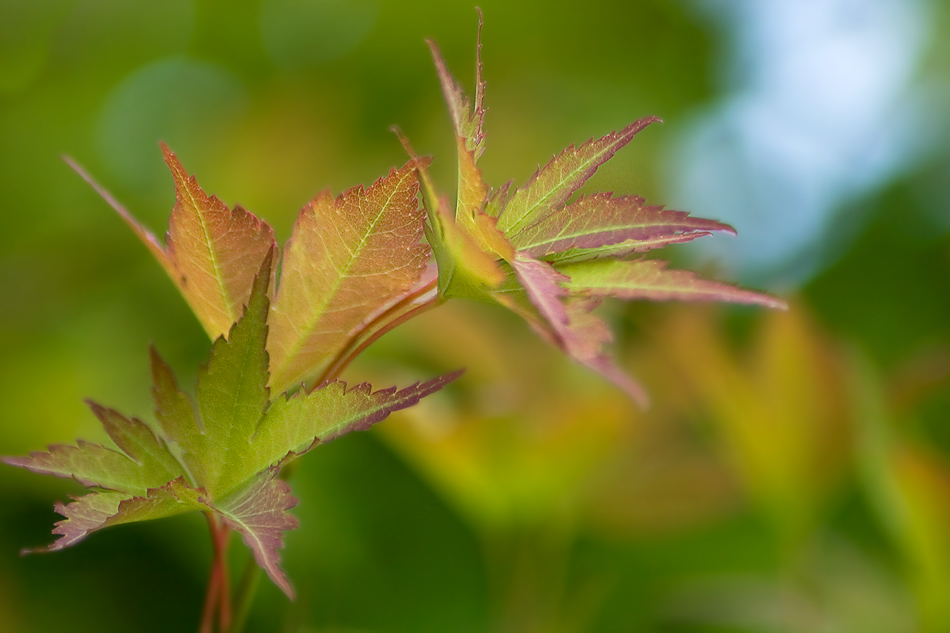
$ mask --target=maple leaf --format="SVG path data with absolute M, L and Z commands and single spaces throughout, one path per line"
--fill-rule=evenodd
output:
M 75 544 L 94 531 L 113 525 L 159 518 L 196 510 L 218 516 L 223 523 L 240 533 L 259 565 L 288 596 L 294 595 L 289 582 L 278 564 L 283 532 L 296 527 L 298 521 L 287 512 L 297 503 L 285 481 L 275 478 L 280 468 L 309 450 L 352 431 L 363 430 L 397 410 L 409 407 L 457 377 L 459 372 L 405 388 L 374 391 L 366 383 L 351 388 L 337 381 L 270 402 L 267 342 L 269 306 L 267 291 L 272 275 L 273 247 L 262 262 L 243 313 L 227 334 L 215 340 L 208 363 L 199 370 L 194 400 L 180 390 L 172 372 L 153 349 L 151 353 L 155 423 L 150 423 L 89 403 L 117 448 L 80 441 L 74 446 L 57 446 L 23 457 L 4 457 L 3 462 L 36 472 L 74 478 L 93 490 L 65 505 L 57 503 L 56 510 L 66 518 L 55 525 L 58 538 L 47 550 L 57 550 Z
M 476 164 L 484 149 L 484 85 L 480 55 L 481 13 L 476 54 L 476 98 L 470 101 L 447 67 L 436 45 L 429 43 L 438 75 L 456 133 L 458 158 L 458 189 L 455 215 L 449 213 L 447 200 L 435 192 L 423 161 L 415 160 L 427 214 L 426 233 L 439 265 L 439 294 L 441 298 L 465 297 L 497 302 L 523 316 L 536 331 L 576 361 L 606 376 L 643 404 L 647 397 L 638 384 L 621 371 L 603 350 L 611 338 L 610 329 L 592 313 L 603 298 L 666 300 L 713 300 L 785 308 L 780 299 L 724 283 L 705 280 L 688 271 L 668 270 L 661 260 L 628 259 L 636 254 L 709 235 L 715 231 L 736 232 L 726 224 L 647 204 L 642 197 L 597 193 L 570 200 L 596 171 L 647 126 L 660 120 L 655 117 L 641 118 L 621 130 L 564 150 L 542 167 L 523 186 L 513 189 L 510 183 L 491 191 Z M 407 141 L 403 141 L 411 156 L 415 156 Z
M 423 241 L 424 212 L 419 206 L 415 160 L 367 187 L 354 187 L 336 198 L 324 190 L 301 210 L 282 257 L 280 283 L 272 303 L 268 347 L 272 363 L 270 388 L 279 393 L 339 370 L 340 356 L 417 305 L 416 299 L 427 291 L 424 272 L 432 251 Z M 249 298 L 254 276 L 269 251 L 276 246 L 272 227 L 239 206 L 230 209 L 215 196 L 207 196 L 166 145 L 161 146 L 176 187 L 176 199 L 164 245 L 73 161 L 65 159 L 125 220 L 171 277 L 212 340 L 227 333 Z
M 272 359 L 272 387 L 281 392 L 310 374 L 311 368 L 324 365 L 366 322 L 373 314 L 405 296 L 419 280 L 431 255 L 430 248 L 423 243 L 423 214 L 418 205 L 415 165 L 410 163 L 365 189 L 356 186 L 334 200 L 326 191 L 319 195 L 301 212 L 283 256 L 281 282 L 273 305 L 272 332 L 269 348 Z
M 67 162 L 109 202 L 153 254 L 176 284 L 211 339 L 226 333 L 241 315 L 241 309 L 248 301 L 255 275 L 268 252 L 275 244 L 273 229 L 240 206 L 230 209 L 217 198 L 204 193 L 193 176 L 189 176 L 176 157 L 166 145 L 162 144 L 164 159 L 172 174 L 176 191 L 176 201 L 170 219 L 164 246 L 106 191 L 97 184 L 76 164 L 67 158 Z

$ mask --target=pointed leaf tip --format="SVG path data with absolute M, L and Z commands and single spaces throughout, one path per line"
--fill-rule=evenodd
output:
M 500 210 L 498 217 L 498 226 L 510 240 L 514 241 L 522 231 L 547 217 L 562 205 L 606 162 L 620 149 L 630 142 L 637 133 L 652 123 L 661 121 L 658 117 L 650 116 L 637 120 L 618 132 L 613 132 L 598 139 L 592 139 L 579 146 L 570 146 L 537 171 L 524 186 L 516 190 Z
M 482 13 L 477 8 L 478 18 L 478 26 L 476 50 L 475 91 L 474 102 L 467 96 L 461 86 L 449 70 L 438 46 L 432 39 L 426 40 L 431 52 L 445 99 L 458 137 L 462 140 L 465 148 L 472 153 L 474 162 L 479 159 L 484 150 L 484 135 L 483 128 L 485 111 L 484 102 L 484 82 L 482 78 L 481 43 L 481 33 L 483 25 Z
M 212 339 L 227 332 L 240 316 L 242 306 L 247 303 L 255 275 L 268 250 L 276 246 L 272 227 L 238 205 L 231 209 L 216 197 L 205 194 L 194 176 L 189 175 L 173 152 L 162 143 L 164 159 L 170 170 L 175 184 L 176 202 L 170 218 L 165 250 L 174 264 L 174 280 L 191 307 Z
M 227 339 L 220 337 L 214 343 L 208 363 L 199 370 L 195 395 L 197 414 L 203 425 L 202 432 L 187 433 L 187 444 L 193 454 L 200 456 L 191 467 L 197 484 L 204 487 L 212 498 L 228 495 L 260 469 L 249 470 L 242 457 L 250 449 L 249 440 L 269 404 L 267 338 L 269 301 L 266 292 L 270 280 L 273 248 L 265 256 L 258 273 L 254 279 L 252 293 L 243 315 L 231 328 Z

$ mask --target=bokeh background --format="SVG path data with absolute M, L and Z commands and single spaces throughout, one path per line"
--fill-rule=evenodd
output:
M 646 0 L 572 2 L 483 0 L 487 149 L 481 164 L 490 183 L 522 182 L 555 152 L 650 114 L 663 117 L 599 172 L 588 189 L 629 194 L 735 224 L 740 237 L 709 238 L 662 253 L 678 263 L 780 294 L 793 305 L 787 314 L 709 305 L 608 305 L 621 363 L 646 383 L 654 405 L 640 412 L 609 384 L 561 359 L 515 319 L 487 305 L 451 304 L 381 340 L 344 377 L 386 386 L 465 366 L 470 370 L 457 385 L 406 414 L 310 453 L 292 480 L 302 527 L 287 538 L 284 563 L 301 596 L 293 605 L 265 581 L 254 603 L 247 630 L 299 632 L 950 632 L 950 61 L 950 4 L 943 0 Z M 399 124 L 420 151 L 434 156 L 433 174 L 447 192 L 454 183 L 454 140 L 424 39 L 434 38 L 463 85 L 472 86 L 477 18 L 472 3 L 389 0 L 0 0 L 0 454 L 21 454 L 54 443 L 102 439 L 84 397 L 142 416 L 151 411 L 146 347 L 152 341 L 188 385 L 211 345 L 164 273 L 118 218 L 59 158 L 64 152 L 79 161 L 155 232 L 163 232 L 175 195 L 157 145 L 166 141 L 207 190 L 266 219 L 285 240 L 297 211 L 314 194 L 370 182 L 406 159 L 389 126 Z M 189 516 L 107 530 L 64 552 L 19 558 L 19 549 L 49 543 L 53 502 L 81 492 L 78 484 L 1 467 L 0 472 L 0 632 L 196 630 L 211 548 L 201 516 Z M 239 570 L 247 555 L 235 545 L 233 567 Z

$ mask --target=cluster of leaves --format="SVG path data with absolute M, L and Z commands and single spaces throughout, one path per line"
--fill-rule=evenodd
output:
M 164 244 L 75 166 L 120 214 L 167 271 L 214 342 L 209 362 L 199 373 L 194 400 L 180 390 L 166 364 L 152 351 L 156 423 L 145 422 L 92 403 L 92 409 L 119 450 L 84 442 L 4 461 L 39 472 L 74 478 L 94 490 L 57 510 L 66 517 L 53 531 L 61 537 L 48 549 L 61 549 L 106 526 L 198 510 L 241 534 L 260 565 L 289 596 L 292 589 L 277 564 L 282 532 L 297 525 L 287 511 L 296 503 L 285 482 L 275 477 L 282 466 L 316 446 L 354 430 L 361 430 L 445 386 L 457 373 L 401 389 L 374 391 L 366 384 L 350 389 L 335 379 L 351 360 L 382 334 L 453 297 L 495 301 L 523 316 L 540 334 L 572 358 L 610 378 L 638 400 L 646 401 L 642 389 L 615 366 L 602 349 L 611 337 L 606 325 L 591 313 L 603 298 L 724 300 L 778 307 L 782 303 L 771 297 L 666 268 L 659 260 L 638 258 L 638 253 L 732 228 L 724 224 L 645 204 L 643 198 L 599 193 L 570 200 L 596 169 L 656 118 L 641 119 L 620 131 L 563 151 L 519 188 L 489 189 L 475 164 L 484 150 L 482 63 L 477 63 L 476 97 L 470 102 L 449 73 L 435 45 L 431 47 L 455 128 L 458 146 L 458 196 L 454 215 L 425 172 L 429 162 L 410 151 L 411 161 L 366 188 L 356 186 L 337 197 L 321 192 L 302 210 L 276 267 L 277 247 L 271 227 L 240 207 L 231 208 L 203 191 L 166 146 L 162 148 L 176 186 L 176 200 Z
M 350 388 L 336 380 L 317 389 L 271 400 L 268 387 L 267 320 L 270 302 L 267 296 L 272 256 L 270 251 L 255 281 L 244 315 L 231 327 L 228 337 L 217 337 L 208 364 L 199 370 L 194 401 L 180 390 L 170 369 L 153 349 L 151 355 L 156 423 L 150 424 L 92 402 L 88 403 L 119 450 L 81 441 L 75 446 L 58 446 L 20 458 L 5 458 L 6 463 L 39 472 L 74 478 L 95 490 L 56 510 L 65 517 L 53 531 L 61 537 L 47 549 L 56 550 L 72 545 L 94 530 L 113 525 L 169 516 L 195 510 L 211 513 L 242 536 L 258 563 L 289 596 L 292 589 L 278 565 L 283 531 L 296 527 L 296 520 L 286 512 L 297 503 L 286 482 L 276 477 L 280 468 L 316 446 L 355 430 L 363 430 L 395 410 L 410 406 L 455 378 L 456 373 L 400 390 L 390 389 L 373 392 L 366 383 Z
M 333 379 L 364 338 L 413 309 L 434 283 L 425 279 L 430 250 L 421 242 L 423 215 L 418 203 L 414 164 L 395 170 L 366 189 L 357 186 L 335 199 L 324 191 L 302 210 L 282 257 L 280 283 L 276 290 L 275 243 L 272 228 L 239 206 L 232 209 L 203 191 L 167 147 L 162 148 L 175 183 L 177 199 L 164 245 L 76 166 L 121 215 L 165 268 L 214 342 L 208 364 L 200 370 L 193 400 L 179 390 L 170 370 L 153 350 L 152 366 L 156 424 L 150 424 L 90 402 L 92 409 L 119 450 L 81 441 L 75 446 L 58 446 L 20 458 L 5 458 L 6 463 L 38 472 L 73 478 L 96 490 L 56 510 L 66 517 L 53 531 L 61 537 L 48 549 L 59 550 L 106 526 L 201 510 L 241 534 L 260 565 L 289 596 L 292 588 L 277 565 L 282 532 L 297 525 L 286 511 L 296 503 L 284 481 L 275 478 L 280 468 L 317 445 L 355 430 L 362 430 L 444 386 L 458 375 L 453 374 L 402 389 L 373 390 L 365 383 L 352 388 Z
M 483 180 L 477 163 L 484 150 L 484 88 L 479 41 L 474 100 L 468 98 L 447 68 L 436 44 L 429 43 L 455 129 L 458 158 L 458 191 L 454 215 L 446 198 L 439 197 L 426 173 L 425 161 L 416 159 L 428 221 L 425 231 L 438 263 L 440 296 L 484 299 L 499 303 L 524 317 L 534 330 L 576 361 L 606 376 L 643 405 L 648 400 L 642 388 L 615 365 L 602 348 L 612 339 L 608 326 L 591 312 L 607 297 L 623 299 L 724 301 L 784 308 L 785 303 L 773 297 L 716 281 L 702 280 L 690 271 L 668 269 L 662 260 L 643 258 L 640 253 L 724 231 L 735 234 L 729 225 L 657 206 L 649 206 L 642 197 L 595 193 L 571 199 L 595 171 L 658 117 L 646 117 L 604 137 L 567 148 L 536 172 L 524 186 L 514 189 L 510 183 L 492 190 Z

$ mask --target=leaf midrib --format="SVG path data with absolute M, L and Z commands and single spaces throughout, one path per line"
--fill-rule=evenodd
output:
M 183 174 L 185 179 L 185 191 L 191 202 L 192 206 L 196 211 L 204 240 L 204 244 L 208 253 L 212 266 L 213 275 L 221 297 L 225 305 L 224 314 L 229 324 L 237 322 L 237 315 L 234 314 L 233 299 L 228 292 L 223 280 L 223 274 L 213 242 L 208 225 L 195 197 L 192 192 L 187 174 Z M 227 332 L 228 324 L 225 328 L 225 333 Z
M 346 266 L 340 272 L 337 283 L 333 284 L 324 295 L 325 299 L 319 306 L 312 318 L 307 321 L 304 335 L 297 336 L 296 340 L 282 360 L 281 365 L 272 372 L 272 376 L 283 378 L 285 371 L 300 354 L 305 343 L 312 335 L 318 324 L 326 313 L 326 309 L 338 292 L 344 281 L 350 278 L 349 272 L 358 259 L 370 237 L 374 234 L 374 230 L 389 207 L 394 197 L 399 190 L 405 179 L 411 176 L 412 170 L 407 170 L 404 176 L 397 181 L 390 194 L 371 223 L 363 234 L 357 246 L 353 251 Z M 335 198 L 332 203 L 336 204 Z
M 582 172 L 621 140 L 627 137 L 622 135 L 615 139 L 599 152 L 598 152 L 589 159 L 581 163 L 575 170 L 571 171 L 569 176 L 561 178 L 556 185 L 552 187 L 534 204 L 526 209 L 520 218 L 506 229 L 505 233 L 513 236 L 519 232 L 519 227 L 545 202 L 551 198 L 564 187 L 566 183 L 575 178 L 578 174 Z M 518 194 L 523 193 L 526 198 L 528 194 L 528 189 L 519 189 L 506 207 L 506 210 L 517 198 Z M 542 178 L 542 171 L 551 165 L 550 164 L 538 172 L 538 179 L 536 183 Z M 505 210 L 503 209 L 499 215 L 502 216 Z M 576 148 L 572 151 L 578 151 Z

